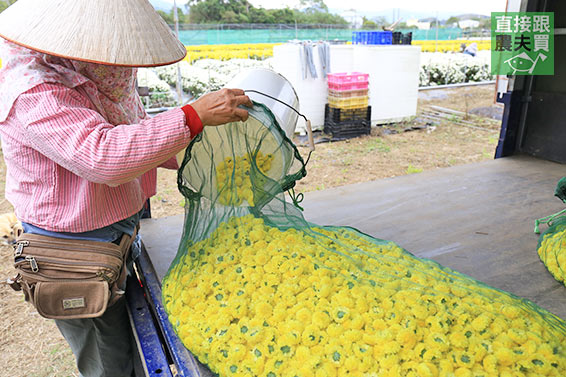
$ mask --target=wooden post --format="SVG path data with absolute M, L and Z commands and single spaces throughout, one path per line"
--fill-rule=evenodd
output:
M 180 63 L 177 63 L 177 80 L 176 87 L 179 104 L 181 106 L 183 105 L 182 86 L 182 78 L 181 74 Z M 174 0 L 174 12 L 175 34 L 178 40 L 179 39 L 178 18 L 178 12 L 176 2 L 176 0 Z

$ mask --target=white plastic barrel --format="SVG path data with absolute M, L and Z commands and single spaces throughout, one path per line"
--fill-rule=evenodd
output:
M 241 71 L 231 80 L 224 86 L 227 88 L 237 88 L 245 90 L 252 90 L 266 94 L 279 100 L 299 111 L 299 100 L 296 91 L 288 80 L 280 74 L 272 70 L 263 68 L 255 68 Z M 262 103 L 268 107 L 275 116 L 279 124 L 288 138 L 292 139 L 297 124 L 298 116 L 295 111 L 279 102 L 261 94 L 253 92 L 245 92 L 253 101 Z

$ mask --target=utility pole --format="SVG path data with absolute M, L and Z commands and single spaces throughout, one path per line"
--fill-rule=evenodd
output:
M 438 11 L 436 11 L 436 42 L 434 44 L 434 52 L 438 51 Z
M 182 86 L 182 80 L 180 63 L 179 62 L 175 65 L 177 65 L 177 80 L 176 87 L 179 104 L 181 106 L 183 105 Z M 178 11 L 176 3 L 176 0 L 174 0 L 174 12 L 175 34 L 178 40 L 179 38 Z

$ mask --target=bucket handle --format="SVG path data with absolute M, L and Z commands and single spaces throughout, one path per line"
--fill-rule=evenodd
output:
M 313 135 L 311 124 L 311 122 L 306 116 L 302 114 L 293 107 L 290 105 L 274 97 L 262 92 L 255 90 L 244 90 L 244 92 L 251 92 L 259 94 L 265 96 L 282 104 L 288 107 L 295 112 L 301 117 L 305 120 L 310 152 L 313 152 L 315 149 L 315 147 Z

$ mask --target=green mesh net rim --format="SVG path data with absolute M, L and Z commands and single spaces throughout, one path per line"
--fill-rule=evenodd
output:
M 558 276 L 551 272 L 547 266 L 546 255 L 544 256 L 539 253 L 542 243 L 546 238 L 551 236 L 556 233 L 566 230 L 566 216 L 562 216 L 555 219 L 551 225 L 543 232 L 542 231 L 537 244 L 536 251 L 540 261 L 541 261 L 547 270 L 547 271 L 554 279 L 556 281 L 562 285 L 566 285 L 566 282 L 560 280 Z
M 244 108 L 249 111 L 249 116 L 260 119 L 254 115 L 263 113 L 266 114 L 271 123 L 270 125 L 264 125 L 272 132 L 282 139 L 282 143 L 288 145 L 293 151 L 293 157 L 301 163 L 300 167 L 297 172 L 285 175 L 279 183 L 282 188 L 282 192 L 288 191 L 294 187 L 297 181 L 303 178 L 307 175 L 306 164 L 295 145 L 287 136 L 277 121 L 275 116 L 268 107 L 261 103 L 253 101 L 253 108 Z M 202 133 L 198 133 L 190 142 L 186 149 L 183 160 L 178 170 L 177 177 L 177 181 L 178 189 L 184 197 L 192 201 L 199 200 L 203 195 L 199 192 L 192 189 L 186 185 L 183 176 L 184 169 L 189 163 L 192 157 L 192 150 L 198 143 L 202 141 Z
M 537 250 L 539 249 L 541 245 L 543 240 L 548 236 L 557 232 L 563 231 L 566 227 L 566 216 L 562 216 L 555 219 L 553 222 L 545 231 L 541 232 L 537 245 Z

